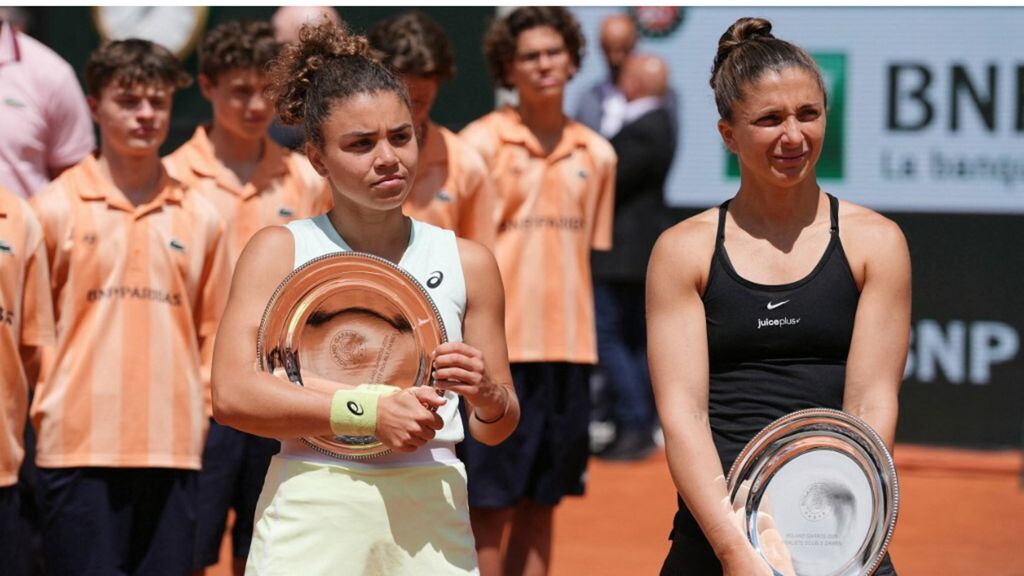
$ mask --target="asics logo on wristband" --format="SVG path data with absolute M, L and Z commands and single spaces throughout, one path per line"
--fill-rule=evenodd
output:
M 354 401 L 348 401 L 346 405 L 349 411 L 353 414 L 357 416 L 361 416 L 365 413 L 361 405 Z

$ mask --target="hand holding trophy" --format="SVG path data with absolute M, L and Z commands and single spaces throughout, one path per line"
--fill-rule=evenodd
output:
M 436 307 L 423 287 L 411 275 L 386 260 L 367 254 L 347 252 L 326 255 L 308 262 L 284 279 L 267 305 L 258 334 L 258 360 L 260 368 L 298 385 L 333 393 L 343 389 L 348 393 L 335 395 L 332 407 L 333 437 L 303 438 L 306 443 L 320 452 L 338 458 L 368 458 L 394 450 L 407 453 L 428 442 L 443 425 L 435 410 L 446 402 L 433 387 L 431 355 L 448 338 Z
M 898 481 L 891 456 L 882 441 L 866 423 L 844 412 L 826 409 L 809 409 L 792 413 L 773 422 L 747 444 L 729 472 L 727 483 L 734 510 L 741 520 L 741 527 L 754 548 L 769 564 L 777 576 L 868 576 L 875 572 L 884 555 L 895 527 L 899 502 Z

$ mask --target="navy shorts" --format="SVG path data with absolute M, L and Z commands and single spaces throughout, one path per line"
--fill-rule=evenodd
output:
M 104 576 L 127 573 L 139 576 L 160 575 L 179 576 L 191 573 L 195 536 L 197 472 L 188 470 L 123 468 L 37 468 L 43 529 L 43 544 L 49 574 L 57 575 Z
M 280 443 L 276 440 L 251 435 L 211 421 L 203 455 L 202 469 L 199 474 L 198 511 L 195 568 L 200 569 L 217 564 L 226 524 L 229 509 L 235 509 L 235 519 L 232 531 L 232 557 L 239 559 L 247 558 L 252 538 L 255 510 L 272 456 L 280 451 Z
M 521 409 L 520 422 L 513 435 L 497 446 L 491 447 L 478 442 L 467 433 L 465 441 L 459 445 L 459 455 L 467 467 L 469 502 L 471 507 L 492 508 L 512 507 L 526 499 L 542 505 L 556 506 L 564 495 L 583 495 L 589 447 L 589 425 L 590 403 L 589 378 L 592 366 L 566 363 L 545 362 L 541 363 L 516 363 L 511 365 L 513 381 Z M 468 419 L 468 411 L 463 411 L 463 417 Z
M 14 576 L 24 576 L 29 574 L 27 559 L 25 552 L 27 540 L 24 533 L 20 513 L 20 494 L 17 484 L 12 486 L 0 487 L 0 566 L 4 574 L 10 574 Z

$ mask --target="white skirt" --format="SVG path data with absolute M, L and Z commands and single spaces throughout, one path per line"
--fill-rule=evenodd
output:
M 274 456 L 272 460 L 256 511 L 253 539 L 246 566 L 246 576 L 286 576 L 351 575 L 355 576 L 434 575 L 479 575 L 474 540 L 470 525 L 466 489 L 466 472 L 462 463 L 395 468 L 353 469 L 342 465 L 316 464 Z

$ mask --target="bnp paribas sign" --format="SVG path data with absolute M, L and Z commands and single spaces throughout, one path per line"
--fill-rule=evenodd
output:
M 816 171 L 817 178 L 824 180 L 841 181 L 844 176 L 844 155 L 846 104 L 846 54 L 842 52 L 816 52 L 812 54 L 822 73 L 828 95 L 827 125 L 825 138 Z M 726 157 L 726 176 L 730 179 L 739 178 L 739 165 L 736 156 L 725 149 Z

